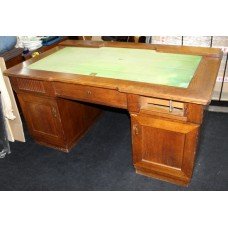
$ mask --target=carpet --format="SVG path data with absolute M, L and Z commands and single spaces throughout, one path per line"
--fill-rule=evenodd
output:
M 228 190 L 228 114 L 224 113 L 220 113 L 206 112 L 205 118 L 201 133 L 199 150 L 198 151 L 192 180 L 188 187 L 182 187 L 158 180 L 149 178 L 135 173 L 132 163 L 131 141 L 130 130 L 130 121 L 129 116 L 126 112 L 119 110 L 107 109 L 96 123 L 91 128 L 88 132 L 68 154 L 62 153 L 54 149 L 48 148 L 35 143 L 26 130 L 25 131 L 27 142 L 23 143 L 18 142 L 10 143 L 12 153 L 0 160 L 0 190 L 6 190 L 10 191 L 17 190 L 76 190 L 111 190 L 159 191 L 168 190 L 172 191 L 179 190 L 189 191 L 190 190 Z

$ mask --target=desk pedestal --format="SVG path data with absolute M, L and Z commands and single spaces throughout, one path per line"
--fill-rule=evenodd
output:
M 92 106 L 69 100 L 59 98 L 55 98 L 43 96 L 27 93 L 19 93 L 18 96 L 27 125 L 29 129 L 30 133 L 37 142 L 44 145 L 59 149 L 65 152 L 69 152 L 72 147 L 85 133 L 88 129 L 94 122 L 101 112 L 101 110 Z
M 157 118 L 154 116 L 137 115 L 133 114 L 131 116 L 132 132 L 133 154 L 134 165 L 138 173 L 157 178 L 162 179 L 184 185 L 188 184 L 190 178 L 191 178 L 193 167 L 198 135 L 199 129 L 199 124 L 176 122 L 166 119 Z

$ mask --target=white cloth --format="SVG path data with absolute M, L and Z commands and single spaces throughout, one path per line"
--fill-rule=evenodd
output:
M 2 71 L 6 69 L 4 61 L 4 59 L 0 57 L 0 87 L 2 104 L 3 110 L 3 114 L 5 118 L 5 121 L 8 139 L 9 141 L 14 142 L 15 140 L 23 142 L 25 142 L 25 140 L 22 122 L 20 116 L 14 96 L 12 88 L 10 82 L 9 78 L 3 75 Z
M 3 107 L 3 112 L 4 116 L 8 119 L 13 120 L 16 118 L 13 112 L 13 110 L 11 100 L 5 83 L 2 72 L 0 70 L 0 88 L 2 101 Z

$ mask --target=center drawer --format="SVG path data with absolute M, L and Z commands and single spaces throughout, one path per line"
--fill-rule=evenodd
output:
M 66 83 L 58 82 L 53 82 L 53 85 L 56 95 L 61 97 L 65 97 L 71 99 L 73 99 L 94 103 L 110 106 L 127 109 L 127 101 L 126 94 L 110 89 L 100 88 L 89 86 L 79 85 Z

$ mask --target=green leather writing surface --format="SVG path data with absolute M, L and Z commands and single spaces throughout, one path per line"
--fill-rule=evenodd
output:
M 152 50 L 122 48 L 104 47 L 98 48 L 66 47 L 28 66 L 29 69 L 41 70 L 48 71 L 77 74 L 88 76 L 102 77 L 126 80 L 140 82 L 159 84 L 178 87 L 187 88 L 199 64 L 202 57 L 200 56 L 156 52 Z

